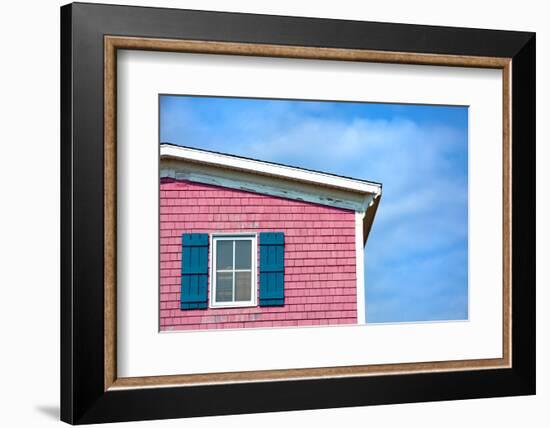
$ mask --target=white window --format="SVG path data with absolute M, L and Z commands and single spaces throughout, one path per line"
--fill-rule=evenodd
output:
M 210 306 L 215 307 L 256 306 L 256 235 L 213 235 L 212 239 L 211 272 L 211 288 Z

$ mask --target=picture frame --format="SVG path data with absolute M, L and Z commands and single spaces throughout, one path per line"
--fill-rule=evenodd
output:
M 535 33 L 517 32 L 198 11 L 75 3 L 61 7 L 61 420 L 76 424 L 230 414 L 535 394 Z M 503 74 L 503 160 L 503 190 L 503 358 L 344 367 L 325 367 L 247 372 L 118 378 L 116 367 L 117 330 L 116 261 L 117 118 L 116 53 L 120 49 L 401 64 L 436 65 L 501 69 Z

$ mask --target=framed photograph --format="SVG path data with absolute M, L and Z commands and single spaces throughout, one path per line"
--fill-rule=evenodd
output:
M 62 195 L 61 368 L 61 420 L 75 424 L 535 394 L 535 37 L 533 33 L 75 3 L 61 8 L 61 189 Z

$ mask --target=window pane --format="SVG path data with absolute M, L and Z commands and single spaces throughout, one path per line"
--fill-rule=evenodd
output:
M 235 287 L 235 301 L 251 301 L 251 272 L 235 272 L 235 279 L 236 282 Z
M 230 272 L 217 272 L 216 281 L 216 302 L 229 302 L 233 301 L 232 290 L 232 278 L 233 274 Z
M 235 246 L 235 269 L 251 269 L 251 240 L 239 240 L 235 241 L 236 248 Z
M 216 257 L 216 270 L 224 270 L 233 268 L 233 241 L 229 240 L 217 240 Z

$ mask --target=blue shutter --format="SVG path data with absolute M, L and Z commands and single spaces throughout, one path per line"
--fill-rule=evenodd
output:
M 181 297 L 180 301 L 182 310 L 197 309 L 202 309 L 207 308 L 208 290 L 208 247 L 209 239 L 208 234 L 194 233 L 182 234 L 182 252 L 181 275 Z
M 260 239 L 260 306 L 280 306 L 284 305 L 284 233 L 280 232 L 260 232 Z

